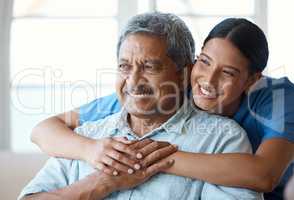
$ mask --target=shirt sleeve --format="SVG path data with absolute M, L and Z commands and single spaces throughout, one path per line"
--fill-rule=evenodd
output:
M 259 114 L 256 120 L 258 125 L 259 131 L 263 133 L 263 140 L 274 138 L 283 138 L 288 140 L 294 143 L 294 88 L 292 93 L 287 93 L 282 89 L 278 89 L 272 92 L 272 96 L 260 106 L 257 112 L 262 114 Z
M 235 121 L 228 119 L 221 119 L 218 124 L 218 131 L 219 129 L 218 137 L 218 141 L 214 153 L 252 153 L 252 148 L 246 133 L 243 128 L 240 127 Z M 203 189 L 201 195 L 201 200 L 216 200 L 220 199 L 233 200 L 263 200 L 263 194 L 250 190 L 242 188 L 232 187 L 227 187 L 208 183 L 204 183 Z M 241 173 L 239 172 L 231 172 L 234 173 Z
M 107 96 L 106 96 L 96 99 L 89 103 L 82 106 L 78 109 L 79 115 L 79 121 L 81 125 L 85 122 L 90 121 L 95 121 L 101 119 L 118 112 L 120 111 L 121 107 L 116 94 L 112 94 Z
M 208 183 L 204 183 L 204 184 L 201 195 L 201 200 L 218 200 L 222 199 L 229 200 L 263 200 L 263 194 L 250 190 L 241 188 L 231 187 L 226 187 L 215 185 Z
M 44 166 L 37 174 L 24 188 L 21 192 L 18 198 L 18 200 L 22 198 L 27 195 L 32 194 L 43 192 L 47 192 L 51 191 L 68 186 L 69 184 L 68 175 L 72 160 L 63 159 L 55 158 L 50 158 L 46 163 Z
M 257 122 L 257 127 L 259 131 L 262 135 L 262 140 L 274 138 L 283 138 L 288 140 L 294 143 L 294 86 L 286 77 L 278 79 L 266 79 L 267 81 L 263 88 L 257 93 L 256 98 L 251 98 L 254 100 L 250 104 L 252 108 L 251 113 L 252 111 Z
M 224 118 L 218 121 L 218 141 L 216 145 L 214 153 L 252 153 L 252 147 L 248 138 L 247 134 L 243 128 L 233 120 L 226 118 Z

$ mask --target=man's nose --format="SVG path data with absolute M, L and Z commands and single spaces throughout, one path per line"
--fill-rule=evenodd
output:
M 134 86 L 137 85 L 138 85 L 138 84 L 142 78 L 142 73 L 140 69 L 138 68 L 137 68 L 133 70 L 132 71 L 129 75 L 128 78 L 128 82 L 129 84 Z

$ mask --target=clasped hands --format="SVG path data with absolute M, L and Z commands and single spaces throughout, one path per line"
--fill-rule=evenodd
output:
M 162 171 L 167 168 L 171 167 L 174 162 L 174 160 L 166 158 L 177 151 L 177 146 L 164 141 L 155 141 L 151 139 L 147 139 L 130 141 L 123 137 L 116 137 L 112 138 L 105 138 L 97 140 L 92 140 L 90 144 L 86 148 L 84 159 L 95 168 L 98 169 L 99 177 L 111 181 L 116 189 L 126 189 L 134 187 L 144 182 L 154 175 Z

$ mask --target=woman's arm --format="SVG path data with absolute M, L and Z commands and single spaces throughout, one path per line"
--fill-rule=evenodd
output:
M 149 147 L 149 153 L 144 156 L 146 156 L 159 149 L 162 154 L 155 160 L 159 160 L 173 154 L 177 149 L 176 147 L 166 142 L 160 142 L 147 139 L 143 141 L 129 141 L 124 138 L 104 138 L 96 140 L 77 134 L 72 130 L 78 126 L 79 113 L 71 111 L 47 119 L 39 123 L 32 131 L 32 141 L 38 145 L 41 149 L 43 151 L 51 156 L 82 160 L 86 161 L 94 167 L 110 175 L 117 175 L 118 172 L 133 173 L 135 169 L 141 168 L 137 159 L 139 153 L 135 148 L 135 146 Z M 144 157 L 141 153 L 141 158 Z M 152 164 L 154 163 L 152 159 Z
M 136 156 L 136 151 L 128 147 L 128 144 L 134 143 L 121 138 L 104 138 L 99 140 L 95 140 L 75 133 L 73 129 L 79 125 L 79 114 L 73 110 L 47 119 L 41 122 L 33 129 L 31 138 L 33 142 L 37 144 L 44 152 L 51 156 L 82 160 L 86 161 L 94 167 L 99 169 L 108 174 L 118 174 L 118 171 L 128 172 L 129 169 L 135 167 L 133 166 L 138 162 L 125 156 L 120 152 L 128 153 L 129 155 Z M 111 167 L 107 167 L 105 164 L 109 165 Z
M 31 138 L 32 142 L 39 146 L 42 151 L 52 156 L 68 158 L 79 159 L 83 159 L 83 151 L 86 151 L 86 146 L 91 143 L 91 139 L 81 136 L 77 134 L 74 134 L 73 129 L 79 125 L 79 113 L 73 110 L 73 111 L 66 112 L 49 118 L 41 122 L 34 127 L 31 134 Z
M 243 187 L 261 192 L 271 192 L 278 183 L 281 177 L 288 166 L 294 158 L 294 144 L 284 139 L 271 139 L 263 142 L 259 147 L 255 155 L 241 153 L 211 154 L 195 153 L 179 152 L 179 151 L 168 157 L 168 159 L 174 159 L 175 161 L 174 166 L 164 171 L 176 175 L 189 177 L 220 185 L 228 186 Z

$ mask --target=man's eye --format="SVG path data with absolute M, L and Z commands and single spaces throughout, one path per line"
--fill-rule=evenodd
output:
M 228 71 L 226 71 L 224 70 L 223 72 L 226 76 L 233 77 L 236 75 L 232 72 Z
M 145 65 L 145 67 L 143 68 L 150 70 L 154 70 L 156 68 L 153 66 L 149 65 Z
M 159 72 L 161 68 L 159 66 L 153 65 L 144 65 L 144 68 L 146 72 L 153 73 L 158 73 Z
M 120 64 L 118 67 L 119 70 L 122 71 L 128 71 L 130 67 L 129 65 L 125 64 Z

